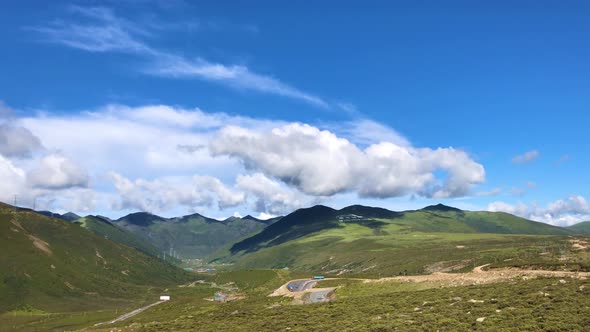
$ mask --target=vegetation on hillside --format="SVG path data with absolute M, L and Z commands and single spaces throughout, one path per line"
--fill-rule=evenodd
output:
M 250 216 L 242 218 L 232 217 L 222 221 L 209 218 L 196 214 L 175 218 L 167 219 L 147 213 L 135 213 L 116 220 L 114 224 L 134 234 L 145 241 L 150 243 L 162 252 L 168 252 L 172 248 L 181 258 L 204 258 L 223 247 L 240 239 L 257 233 L 267 226 L 268 222 L 259 220 Z
M 77 311 L 106 306 L 115 299 L 137 299 L 145 294 L 145 287 L 171 285 L 191 278 L 187 273 L 152 256 L 147 255 L 133 248 L 108 240 L 96 235 L 77 225 L 57 219 L 46 217 L 31 211 L 14 212 L 8 205 L 0 205 L 0 267 L 0 313 L 23 307 L 30 307 L 47 312 L 57 312 L 65 310 Z

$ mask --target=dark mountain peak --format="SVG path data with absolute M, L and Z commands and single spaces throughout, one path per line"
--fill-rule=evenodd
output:
M 250 215 L 247 215 L 241 219 L 248 220 L 250 220 L 260 222 L 264 221 L 262 220 L 261 220 Z
M 439 203 L 439 204 L 427 206 L 421 210 L 427 211 L 446 212 L 463 212 L 460 209 L 444 205 Z
M 220 222 L 225 223 L 237 222 L 242 221 L 242 218 L 234 216 L 231 216 L 225 219 L 220 221 Z
M 291 215 L 298 213 L 300 214 L 303 213 L 307 214 L 310 213 L 315 213 L 313 214 L 320 213 L 318 214 L 332 213 L 336 212 L 336 210 L 330 207 L 322 205 L 317 205 L 307 208 L 302 208 L 297 210 L 290 214 Z
M 183 222 L 187 222 L 193 219 L 196 219 L 203 220 L 208 223 L 219 223 L 223 222 L 216 219 L 210 218 L 202 215 L 198 213 L 193 213 L 193 214 L 182 216 L 184 217 L 177 218 L 177 221 L 183 223 Z
M 338 211 L 342 214 L 353 214 L 361 216 L 367 218 L 380 218 L 389 219 L 399 217 L 403 214 L 398 212 L 391 211 L 383 208 L 366 206 L 360 205 L 351 205 Z
M 128 215 L 117 220 L 116 222 L 120 222 L 123 221 L 133 225 L 142 226 L 149 226 L 155 222 L 159 222 L 166 221 L 166 219 L 156 215 L 146 212 L 135 212 L 137 213 L 132 213 Z
M 82 217 L 72 212 L 68 212 L 62 215 L 61 216 L 62 219 L 70 221 L 73 221 Z

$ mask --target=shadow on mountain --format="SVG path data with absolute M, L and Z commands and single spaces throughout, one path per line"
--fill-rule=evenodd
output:
M 349 224 L 356 224 L 373 229 L 375 234 L 381 234 L 380 228 L 387 223 L 371 219 L 369 218 L 396 218 L 404 214 L 381 209 L 370 208 L 362 206 L 351 206 L 339 211 L 322 205 L 318 205 L 310 208 L 298 210 L 284 217 L 275 223 L 269 226 L 259 233 L 251 237 L 236 243 L 230 248 L 230 252 L 234 254 L 241 251 L 248 253 L 257 251 L 260 249 L 274 246 L 310 235 L 314 233 L 326 230 L 344 227 L 344 222 L 339 220 L 339 217 L 351 215 L 359 216 L 359 219 L 353 219 L 344 221 Z

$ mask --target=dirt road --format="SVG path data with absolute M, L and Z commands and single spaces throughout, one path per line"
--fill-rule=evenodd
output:
M 120 316 L 110 321 L 95 324 L 94 326 L 98 326 L 116 323 L 117 322 L 125 320 L 138 314 L 150 308 L 167 301 L 159 301 L 143 307 L 130 312 Z

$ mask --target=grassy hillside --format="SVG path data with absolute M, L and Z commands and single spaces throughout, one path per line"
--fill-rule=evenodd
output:
M 577 224 L 567 227 L 567 229 L 579 234 L 590 234 L 590 221 L 585 221 L 587 222 L 581 222 Z
M 291 271 L 273 271 L 256 270 L 224 273 L 212 278 L 218 285 L 234 280 L 246 298 L 234 302 L 220 303 L 205 301 L 203 297 L 211 297 L 215 290 L 202 283 L 194 288 L 201 296 L 179 295 L 172 301 L 111 327 L 89 328 L 95 332 L 121 331 L 340 331 L 582 331 L 587 329 L 588 321 L 587 308 L 590 304 L 590 282 L 586 280 L 566 279 L 564 283 L 554 278 L 545 278 L 524 280 L 520 278 L 507 282 L 473 286 L 442 287 L 437 283 L 416 283 L 398 282 L 366 283 L 349 280 L 334 280 L 334 284 L 343 287 L 336 289 L 334 302 L 324 304 L 292 305 L 290 299 L 267 296 L 277 287 L 288 280 L 300 277 Z
M 94 216 L 89 216 L 80 218 L 73 221 L 74 225 L 75 223 L 99 236 L 109 240 L 127 245 L 154 256 L 160 255 L 160 251 L 155 247 L 145 240 L 115 225 L 105 218 Z
M 547 250 L 558 251 L 560 245 L 567 246 L 567 238 L 555 236 L 574 234 L 565 229 L 531 221 L 503 213 L 463 211 L 445 206 L 432 206 L 418 211 L 395 212 L 367 207 L 354 206 L 336 210 L 323 206 L 317 206 L 296 211 L 251 237 L 236 243 L 227 251 L 218 255 L 213 261 L 233 263 L 235 268 L 288 268 L 334 274 L 355 273 L 394 274 L 417 274 L 433 272 L 439 270 L 465 270 L 478 264 L 492 262 L 520 255 L 537 258 L 540 253 Z
M 43 216 L 34 212 L 21 210 L 15 213 L 8 205 L 0 204 L 0 281 L 0 312 L 20 308 L 30 308 L 50 312 L 87 310 L 106 306 L 117 299 L 136 299 L 143 296 L 148 286 L 164 286 L 178 283 L 188 279 L 189 275 L 183 271 L 130 247 L 110 241 L 96 235 L 77 225 L 57 219 Z
M 161 251 L 168 252 L 171 247 L 183 258 L 200 258 L 205 257 L 225 246 L 247 236 L 253 235 L 265 228 L 269 222 L 259 220 L 250 216 L 239 218 L 233 217 L 220 221 L 195 214 L 178 218 L 166 219 L 146 213 L 134 213 L 134 214 L 118 219 L 114 223 L 153 245 Z

